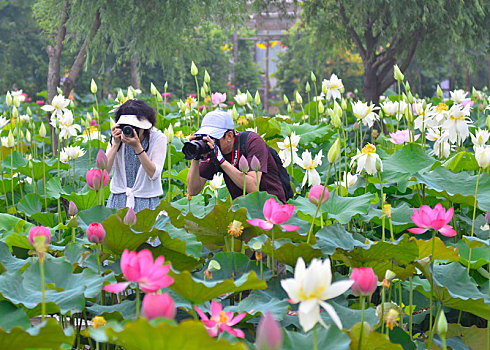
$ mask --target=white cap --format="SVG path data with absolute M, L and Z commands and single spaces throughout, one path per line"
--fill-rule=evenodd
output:
M 120 124 L 125 124 L 133 126 L 142 129 L 150 129 L 153 127 L 152 126 L 151 122 L 146 119 L 139 120 L 137 116 L 135 115 L 121 115 L 117 123 Z
M 201 134 L 208 135 L 214 138 L 218 139 L 222 138 L 227 130 L 234 130 L 234 123 L 232 115 L 228 112 L 221 110 L 215 110 L 206 114 L 202 120 L 201 126 L 199 130 L 194 134 Z

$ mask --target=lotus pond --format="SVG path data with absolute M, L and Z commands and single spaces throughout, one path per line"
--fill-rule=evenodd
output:
M 95 80 L 88 94 L 69 100 L 60 95 L 49 104 L 16 91 L 2 97 L 0 180 L 0 349 L 48 348 L 147 349 L 447 349 L 490 348 L 490 255 L 489 250 L 490 192 L 489 99 L 485 92 L 454 90 L 446 98 L 440 89 L 434 97 L 415 97 L 400 75 L 397 94 L 383 97 L 379 107 L 357 100 L 350 94 L 344 94 L 341 79 L 334 75 L 320 83 L 312 73 L 311 91 L 298 91 L 276 105 L 281 112 L 271 115 L 264 111 L 258 93 L 218 94 L 209 90 L 213 79 L 197 82 L 197 91 L 183 100 L 174 97 L 171 91 L 151 85 L 149 95 L 130 87 L 111 98 L 99 96 Z M 197 130 L 204 113 L 217 108 L 230 110 L 239 131 L 253 129 L 279 152 L 295 193 L 285 206 L 265 192 L 253 192 L 232 201 L 221 177 L 214 178 L 199 195 L 191 197 L 185 191 L 189 164 L 180 151 L 187 137 Z M 158 111 L 157 127 L 167 135 L 168 149 L 162 180 L 165 193 L 156 210 L 145 209 L 135 214 L 126 208 L 117 211 L 104 206 L 110 193 L 106 176 L 101 182 L 104 156 L 115 106 L 133 97 L 145 100 Z M 53 147 L 53 138 L 61 147 Z

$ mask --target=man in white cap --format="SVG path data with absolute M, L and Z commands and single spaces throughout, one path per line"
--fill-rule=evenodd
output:
M 251 169 L 251 159 L 255 156 L 260 163 L 260 171 L 248 171 L 245 177 L 246 185 L 246 193 L 257 192 L 257 181 L 256 176 L 258 176 L 260 190 L 277 196 L 280 201 L 286 203 L 286 197 L 279 176 L 279 170 L 266 142 L 255 132 L 250 132 L 245 143 L 239 133 L 234 130 L 234 123 L 232 115 L 228 112 L 220 110 L 215 110 L 206 114 L 202 120 L 201 127 L 189 140 L 196 140 L 196 135 L 207 135 L 203 138 L 212 150 L 201 159 L 193 159 L 187 177 L 187 193 L 192 196 L 201 192 L 207 180 L 211 180 L 216 173 L 220 172 L 224 174 L 225 183 L 233 199 L 243 194 L 244 180 L 243 173 L 238 169 L 240 157 L 244 155 Z

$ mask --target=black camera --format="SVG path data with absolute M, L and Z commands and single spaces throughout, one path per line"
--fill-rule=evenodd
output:
M 126 124 L 122 124 L 117 127 L 120 129 L 122 129 L 122 132 L 125 137 L 132 137 L 134 136 L 134 132 L 135 130 L 138 135 L 139 128 L 137 128 L 131 125 Z
M 210 153 L 211 149 L 207 143 L 207 141 L 202 139 L 208 135 L 196 135 L 196 139 L 184 143 L 182 150 L 183 154 L 184 152 L 185 159 L 189 160 L 196 159 L 201 159 L 203 154 Z M 216 142 L 220 140 L 218 140 L 212 139 Z

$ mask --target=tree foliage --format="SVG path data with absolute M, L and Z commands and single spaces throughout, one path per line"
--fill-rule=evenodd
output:
M 363 88 L 366 99 L 377 103 L 379 97 L 393 82 L 393 65 L 398 64 L 403 72 L 407 69 L 415 53 L 419 49 L 429 54 L 434 46 L 447 49 L 451 47 L 463 49 L 478 41 L 488 47 L 488 38 L 490 2 L 481 0 L 468 1 L 454 0 L 409 0 L 405 1 L 389 0 L 306 0 L 304 4 L 305 17 L 316 31 L 320 41 L 324 37 L 323 33 L 328 33 L 327 38 L 333 34 L 339 43 L 355 44 L 364 64 L 364 79 Z

